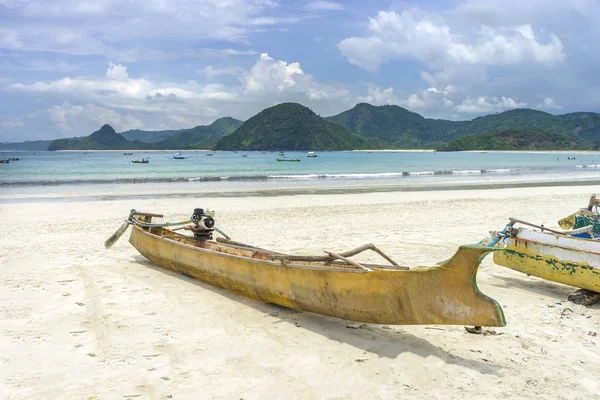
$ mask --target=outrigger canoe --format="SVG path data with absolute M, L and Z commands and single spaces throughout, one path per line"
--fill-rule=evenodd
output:
M 283 254 L 233 241 L 213 225 L 212 215 L 197 208 L 190 220 L 173 223 L 152 224 L 151 217 L 163 217 L 157 214 L 139 213 L 133 210 L 124 224 L 106 243 L 107 249 L 132 225 L 130 243 L 146 258 L 162 267 L 254 299 L 294 309 L 364 323 L 405 325 L 434 324 L 487 326 L 502 326 L 506 324 L 501 306 L 494 300 L 481 293 L 476 285 L 476 275 L 480 261 L 493 249 L 486 246 L 461 246 L 453 257 L 438 266 L 409 268 L 400 266 L 375 246 L 368 245 L 343 253 L 326 252 L 326 256 L 302 256 Z M 361 264 L 349 258 L 365 250 L 372 250 L 383 256 L 392 265 Z M 213 240 L 212 234 L 215 230 L 226 237 Z M 178 233 L 179 229 L 193 231 L 193 236 Z
M 504 251 L 495 252 L 493 258 L 495 263 L 524 273 L 552 281 L 600 293 L 600 232 L 599 217 L 597 207 L 600 203 L 593 194 L 588 209 L 584 209 L 558 222 L 564 228 L 575 228 L 570 230 L 560 231 L 523 221 L 511 218 L 509 224 L 500 232 L 493 234 L 494 238 L 490 244 L 504 248 Z M 595 207 L 596 211 L 591 210 Z

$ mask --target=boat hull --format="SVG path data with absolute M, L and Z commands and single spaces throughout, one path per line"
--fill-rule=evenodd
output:
M 228 246 L 213 242 L 205 242 L 199 247 L 163 237 L 165 232 L 176 233 L 161 228 L 162 234 L 155 234 L 134 225 L 129 242 L 145 257 L 163 267 L 245 296 L 295 309 L 359 322 L 402 325 L 417 324 L 440 324 L 494 326 L 505 326 L 505 320 L 500 304 L 479 292 L 476 283 L 476 273 L 479 263 L 491 248 L 479 246 L 462 246 L 450 260 L 438 267 L 420 267 L 409 270 L 378 269 L 370 271 L 332 266 L 300 266 L 278 261 L 260 259 L 265 253 L 228 248 L 229 252 L 236 251 L 244 255 L 225 254 L 221 251 Z
M 494 254 L 494 263 L 528 274 L 552 281 L 600 293 L 600 245 L 599 241 L 556 235 L 544 232 L 539 232 L 524 228 L 520 228 L 516 237 L 507 239 L 505 250 Z

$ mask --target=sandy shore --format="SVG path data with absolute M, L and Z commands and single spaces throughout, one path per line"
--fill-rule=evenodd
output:
M 588 203 L 589 195 L 600 188 L 587 186 L 422 192 L 307 195 L 273 197 L 125 199 L 79 202 L 0 203 L 0 213 L 5 227 L 0 242 L 0 397 L 8 399 L 169 399 L 329 399 L 464 398 L 591 399 L 600 395 L 600 306 L 584 307 L 565 302 L 572 288 L 531 277 L 494 265 L 490 256 L 484 262 L 477 279 L 481 290 L 502 304 L 509 325 L 494 329 L 499 335 L 471 335 L 460 326 L 367 326 L 351 330 L 345 321 L 289 310 L 247 299 L 159 268 L 142 258 L 123 237 L 110 251 L 103 248 L 103 241 L 114 232 L 131 208 L 164 213 L 172 220 L 188 217 L 195 206 L 216 209 L 218 226 L 237 240 L 287 252 L 318 253 L 325 249 L 342 251 L 372 241 L 405 265 L 431 265 L 452 255 L 458 245 L 478 242 L 489 230 L 501 228 L 511 216 L 556 227 L 556 221 Z

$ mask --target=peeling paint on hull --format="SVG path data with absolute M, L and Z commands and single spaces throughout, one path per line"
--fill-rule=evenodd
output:
M 530 230 L 525 228 L 520 228 L 516 237 L 507 239 L 505 250 L 494 254 L 494 263 L 528 274 L 552 281 L 597 292 L 600 292 L 600 241 L 568 237 Z

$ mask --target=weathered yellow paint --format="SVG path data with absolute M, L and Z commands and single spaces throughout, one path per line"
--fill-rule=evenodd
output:
M 259 300 L 291 308 L 359 322 L 382 324 L 444 324 L 459 325 L 504 326 L 505 320 L 501 307 L 497 302 L 481 293 L 476 286 L 476 272 L 483 257 L 493 249 L 482 246 L 461 246 L 453 257 L 438 267 L 419 267 L 409 270 L 399 270 L 380 268 L 368 271 L 339 263 L 305 262 L 288 263 L 270 260 L 267 253 L 209 241 L 201 242 L 162 228 L 145 229 L 134 225 L 129 242 L 144 256 L 162 267 L 185 274 L 216 286 Z
M 531 275 L 552 281 L 597 292 L 600 292 L 600 270 L 597 269 L 585 262 L 576 262 L 561 260 L 556 257 L 540 252 L 538 248 L 533 247 L 526 242 L 512 239 L 510 245 L 507 245 L 504 251 L 494 253 L 494 263 Z

